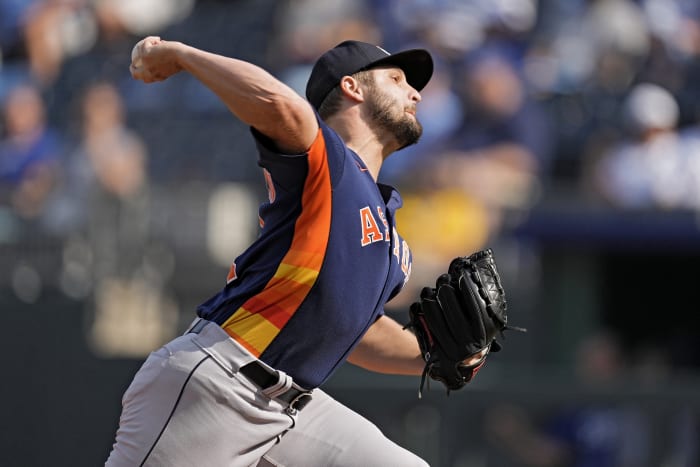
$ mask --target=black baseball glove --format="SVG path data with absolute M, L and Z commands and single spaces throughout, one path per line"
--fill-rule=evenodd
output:
M 419 300 L 411 305 L 409 311 L 410 322 L 405 326 L 412 329 L 416 336 L 426 365 L 422 375 L 419 393 L 420 397 L 427 376 L 444 384 L 448 391 L 460 389 L 472 379 L 485 362 L 488 353 L 499 351 L 502 346 L 495 339 L 508 329 L 525 330 L 507 326 L 507 305 L 505 295 L 491 249 L 487 249 L 465 257 L 459 257 L 452 260 L 447 273 L 438 277 L 435 288 L 424 287 Z M 485 350 L 485 354 L 477 362 L 467 365 L 462 362 Z

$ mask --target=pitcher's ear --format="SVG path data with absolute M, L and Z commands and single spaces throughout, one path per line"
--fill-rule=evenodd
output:
M 339 85 L 343 94 L 347 97 L 357 102 L 361 102 L 364 101 L 364 93 L 359 81 L 351 76 L 344 76 L 341 80 Z

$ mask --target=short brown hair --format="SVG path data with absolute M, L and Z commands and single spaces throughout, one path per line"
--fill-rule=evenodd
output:
M 318 111 L 319 116 L 324 120 L 332 116 L 340 109 L 342 101 L 342 92 L 339 85 L 331 90 L 319 106 Z M 371 70 L 363 70 L 351 75 L 351 76 L 362 84 L 367 85 L 374 85 L 374 78 L 370 71 Z

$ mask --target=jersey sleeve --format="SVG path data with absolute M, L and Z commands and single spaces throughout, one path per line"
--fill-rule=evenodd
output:
M 288 191 L 292 192 L 303 187 L 303 182 L 307 173 L 307 167 L 305 159 L 306 153 L 298 154 L 283 154 L 276 150 L 274 144 L 268 137 L 251 127 L 251 132 L 255 140 L 258 151 L 258 165 L 266 170 L 272 177 L 278 185 Z M 315 140 L 313 144 L 317 144 Z
M 319 130 L 315 139 L 307 152 L 299 154 L 284 154 L 279 152 L 272 141 L 268 137 L 251 127 L 251 132 L 255 140 L 258 151 L 258 165 L 268 171 L 277 185 L 290 192 L 302 188 L 308 172 L 307 158 L 313 151 L 315 147 L 321 146 L 325 147 L 324 154 L 329 160 L 331 176 L 331 182 L 334 183 L 341 176 L 345 152 L 345 147 L 340 137 L 317 116 Z

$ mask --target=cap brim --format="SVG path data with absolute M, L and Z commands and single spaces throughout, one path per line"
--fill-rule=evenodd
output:
M 369 69 L 381 66 L 393 65 L 402 69 L 405 73 L 407 82 L 418 91 L 422 90 L 429 81 L 432 76 L 434 67 L 432 58 L 429 52 L 423 49 L 410 49 L 386 57 L 369 64 L 363 69 Z

